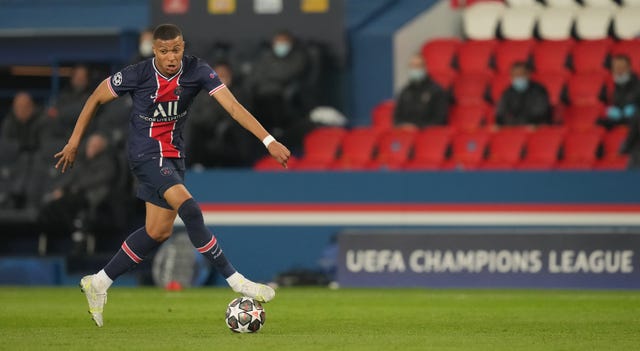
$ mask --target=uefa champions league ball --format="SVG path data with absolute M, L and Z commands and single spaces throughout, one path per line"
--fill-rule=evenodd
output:
M 253 333 L 259 331 L 263 326 L 265 322 L 265 311 L 261 303 L 247 296 L 237 298 L 231 301 L 227 307 L 225 321 L 227 325 L 233 332 L 242 333 Z

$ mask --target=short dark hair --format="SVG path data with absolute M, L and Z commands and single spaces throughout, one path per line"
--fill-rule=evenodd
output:
M 629 56 L 625 54 L 616 54 L 612 57 L 612 61 L 614 60 L 618 60 L 625 61 L 628 66 L 631 66 L 631 60 Z
M 525 61 L 515 61 L 511 66 L 511 70 L 517 69 L 519 68 L 523 69 L 528 72 L 530 71 L 529 66 Z
M 183 35 L 180 28 L 173 24 L 162 24 L 157 26 L 153 32 L 153 40 L 171 40 Z

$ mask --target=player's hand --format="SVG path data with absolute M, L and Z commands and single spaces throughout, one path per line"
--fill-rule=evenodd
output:
M 64 148 L 59 152 L 54 155 L 55 158 L 59 158 L 58 162 L 56 163 L 55 168 L 58 169 L 62 166 L 61 171 L 63 173 L 68 169 L 72 168 L 77 154 L 77 146 L 69 145 L 71 144 L 66 144 Z
M 276 140 L 268 144 L 268 150 L 271 155 L 277 162 L 281 164 L 283 168 L 287 168 L 287 163 L 291 155 L 291 153 L 286 147 Z

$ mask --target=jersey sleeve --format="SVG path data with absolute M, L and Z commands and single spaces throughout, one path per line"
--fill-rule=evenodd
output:
M 114 97 L 118 97 L 128 93 L 132 91 L 137 87 L 138 83 L 138 70 L 136 69 L 136 65 L 132 65 L 126 67 L 122 70 L 118 72 L 107 78 L 108 87 Z
M 201 86 L 203 90 L 207 91 L 210 96 L 214 94 L 225 86 L 221 81 L 217 74 L 209 65 L 205 63 L 201 63 L 198 67 L 198 75 Z

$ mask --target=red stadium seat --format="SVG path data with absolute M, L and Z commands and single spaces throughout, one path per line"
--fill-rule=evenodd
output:
M 455 72 L 453 65 L 454 58 L 461 44 L 460 40 L 456 38 L 442 38 L 431 40 L 424 44 L 422 48 L 422 55 L 427 67 L 427 71 L 431 74 L 437 74 L 441 73 L 448 74 L 454 74 Z
M 510 87 L 511 83 L 511 78 L 509 74 L 497 74 L 493 79 L 491 83 L 490 97 L 493 103 L 497 105 L 502 95 L 506 89 Z
M 388 130 L 392 128 L 394 123 L 394 117 L 395 101 L 391 100 L 387 100 L 378 104 L 373 108 L 372 115 L 372 125 L 374 129 L 380 132 Z
M 442 168 L 446 158 L 446 153 L 450 144 L 453 133 L 452 129 L 448 127 L 430 127 L 422 130 L 416 136 L 414 146 L 414 154 L 413 159 L 409 161 L 405 164 L 404 169 L 409 170 L 437 170 Z
M 487 124 L 488 108 L 487 104 L 477 104 L 475 105 L 457 105 L 452 108 L 449 115 L 449 125 L 454 128 L 461 131 L 473 131 Z
M 506 40 L 499 43 L 495 50 L 495 63 L 497 71 L 501 73 L 509 73 L 513 62 L 520 61 L 528 62 L 532 50 L 535 44 L 535 40 L 529 39 L 531 40 Z
M 631 40 L 624 40 L 620 41 L 613 45 L 611 49 L 611 55 L 623 54 L 628 56 L 631 61 L 633 70 L 636 74 L 640 74 L 640 39 L 633 39 Z
M 619 126 L 614 128 L 604 135 L 603 140 L 603 158 L 615 157 L 619 155 L 619 153 L 624 141 L 626 140 L 628 132 L 628 126 Z
M 599 128 L 594 128 L 588 131 L 572 132 L 567 135 L 563 143 L 563 158 L 559 163 L 557 167 L 558 169 L 569 170 L 588 170 L 593 168 L 596 161 L 596 154 L 602 139 L 603 130 Z
M 564 125 L 573 130 L 586 130 L 591 129 L 595 126 L 597 121 L 604 113 L 604 106 L 599 103 L 592 105 L 575 105 L 567 107 L 564 112 Z
M 510 127 L 504 128 L 493 134 L 488 146 L 489 154 L 488 158 L 481 164 L 480 169 L 487 170 L 512 170 L 521 158 L 523 149 L 528 136 L 530 132 L 529 128 L 517 127 Z
M 600 103 L 602 94 L 607 85 L 606 76 L 601 73 L 597 73 L 588 73 L 576 74 L 569 78 L 567 85 L 567 91 L 568 97 L 572 105 L 594 105 Z
M 555 73 L 537 73 L 532 76 L 533 80 L 543 85 L 546 89 L 548 93 L 551 105 L 556 106 L 561 103 L 562 94 L 568 78 L 568 73 L 564 72 L 559 72 Z
M 603 150 L 603 155 L 602 159 L 597 161 L 594 168 L 600 170 L 625 170 L 627 167 L 629 156 L 627 155 L 622 155 L 619 153 L 623 143 L 627 136 L 628 130 L 628 126 L 620 126 L 613 129 L 604 135 L 602 142 Z
M 304 157 L 296 162 L 295 167 L 296 170 L 317 170 L 328 169 L 330 165 L 334 160 L 336 156 L 342 140 L 347 132 L 342 128 L 330 127 L 320 128 L 314 130 L 305 136 L 304 143 Z
M 563 139 L 567 129 L 560 127 L 542 127 L 529 136 L 525 146 L 525 157 L 518 164 L 515 168 L 522 170 L 549 170 L 556 166 L 558 154 Z
M 454 80 L 452 91 L 456 104 L 461 105 L 470 105 L 484 104 L 489 81 L 491 80 L 492 76 L 487 74 L 461 74 Z
M 407 160 L 410 152 L 413 146 L 416 135 L 419 132 L 415 129 L 409 129 L 403 128 L 391 130 L 382 135 L 379 140 L 377 150 L 377 157 L 370 163 L 369 168 L 374 169 L 386 168 L 394 170 L 401 169 L 404 164 Z
M 367 128 L 356 128 L 347 133 L 342 142 L 341 154 L 339 158 L 332 164 L 331 168 L 335 169 L 352 170 L 364 170 L 371 161 L 378 136 L 378 132 L 373 129 Z
M 265 156 L 257 161 L 254 165 L 253 169 L 257 171 L 286 171 L 284 170 L 295 168 L 297 160 L 293 157 L 290 158 L 287 164 L 288 168 L 286 169 L 281 166 L 273 157 L 269 156 Z
M 479 164 L 483 161 L 486 149 L 486 147 L 490 137 L 490 133 L 486 130 L 479 130 L 474 132 L 464 132 L 454 136 L 452 144 L 452 156 L 450 160 L 445 163 L 444 168 L 455 168 L 469 170 L 473 170 L 478 168 Z
M 473 40 L 471 41 L 467 41 L 458 49 L 457 64 L 461 73 L 473 73 L 486 74 L 490 69 L 490 61 L 493 55 L 494 50 L 497 44 L 496 40 Z
M 611 49 L 613 42 L 609 39 L 604 39 L 600 40 L 584 40 L 577 43 L 571 50 L 571 60 L 573 69 L 577 73 L 600 73 L 606 70 L 604 66 L 610 49 Z
M 567 66 L 569 54 L 571 49 L 575 43 L 573 40 L 545 40 L 540 42 L 533 48 L 532 55 L 535 72 L 539 74 L 566 74 L 568 71 Z

